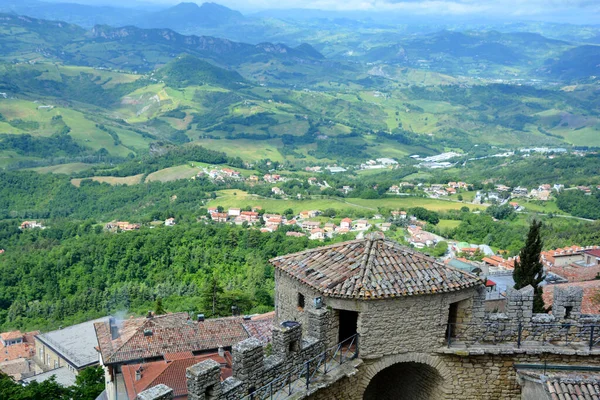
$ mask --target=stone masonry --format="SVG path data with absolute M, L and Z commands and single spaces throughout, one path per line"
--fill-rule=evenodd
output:
M 600 343 L 600 315 L 581 315 L 582 292 L 576 288 L 555 288 L 552 314 L 533 314 L 533 288 L 509 289 L 504 313 L 485 313 L 485 286 L 448 267 L 434 265 L 429 269 L 421 256 L 411 253 L 405 256 L 401 248 L 373 238 L 362 249 L 360 241 L 347 242 L 339 252 L 335 246 L 327 246 L 321 256 L 312 250 L 278 260 L 290 273 L 275 269 L 276 324 L 273 328 L 272 354 L 265 357 L 265 350 L 257 340 L 248 339 L 233 346 L 233 376 L 220 383 L 218 363 L 208 360 L 187 369 L 189 400 L 226 400 L 241 399 L 258 389 L 267 387 L 272 391 L 278 391 L 286 382 L 284 378 L 301 371 L 308 361 L 322 356 L 325 349 L 338 343 L 344 330 L 344 339 L 354 328 L 358 338 L 355 344 L 359 359 L 340 366 L 335 374 L 319 376 L 319 370 L 308 370 L 316 382 L 309 389 L 296 391 L 293 399 L 328 400 L 432 400 L 519 399 L 521 391 L 517 377 L 517 369 L 520 364 L 572 366 L 600 365 L 600 348 L 589 342 L 595 329 Z M 367 275 L 371 281 L 364 283 L 383 293 L 393 287 L 396 294 L 414 290 L 413 294 L 362 298 L 327 295 L 333 288 L 340 293 L 361 293 L 361 281 Z M 323 260 L 325 256 L 348 263 L 349 271 Z M 325 265 L 322 279 L 335 279 L 329 284 L 319 282 L 319 265 Z M 303 268 L 311 278 L 305 282 L 301 278 Z M 420 263 L 405 270 L 405 262 Z M 342 279 L 331 271 L 348 275 Z M 159 399 L 163 397 L 144 397 L 143 400 Z M 403 280 L 394 279 L 395 270 Z M 300 372 L 295 377 L 306 377 Z

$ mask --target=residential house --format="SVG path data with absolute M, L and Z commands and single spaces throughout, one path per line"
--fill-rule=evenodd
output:
M 446 188 L 446 190 L 447 194 L 452 195 L 457 193 L 456 189 L 452 188 L 453 187 L 450 187 Z
M 380 164 L 386 166 L 395 165 L 399 163 L 395 160 L 390 158 L 377 158 L 376 161 Z
M 105 228 L 110 231 L 126 231 L 139 230 L 141 226 L 140 224 L 134 223 L 130 223 L 126 221 L 112 221 L 105 225 Z
M 307 236 L 304 233 L 300 232 L 288 231 L 287 233 L 286 231 L 286 236 L 297 237 L 302 237 Z
M 301 225 L 302 229 L 310 231 L 312 230 L 320 227 L 320 222 L 314 221 L 303 221 Z
M 512 209 L 518 210 L 520 207 L 518 203 L 516 202 L 509 202 L 509 205 L 514 208 Z
M 150 367 L 160 369 L 171 361 L 178 359 L 188 359 L 190 354 L 214 356 L 215 351 L 220 357 L 225 357 L 227 352 L 231 351 L 232 346 L 250 337 L 255 337 L 265 345 L 270 341 L 269 327 L 272 323 L 273 317 L 271 313 L 259 319 L 252 318 L 230 317 L 205 320 L 202 313 L 193 321 L 186 312 L 156 316 L 150 313 L 145 317 L 128 319 L 122 321 L 112 318 L 94 325 L 100 357 L 100 365 L 105 369 L 106 383 L 105 399 L 112 400 L 128 398 L 133 392 L 127 389 L 125 374 L 133 374 L 132 382 L 136 382 L 135 375 L 140 366 L 162 361 L 162 364 L 156 364 Z M 186 367 L 180 366 L 173 372 L 177 374 L 185 374 Z M 138 380 L 144 382 L 144 368 L 139 371 Z M 181 378 L 167 374 L 175 383 Z
M 391 223 L 382 223 L 380 227 L 381 231 L 386 232 L 384 231 L 389 231 L 391 227 Z
M 247 182 L 251 183 L 252 184 L 258 183 L 259 179 L 256 175 L 251 175 L 247 178 Z
M 223 213 L 218 212 L 211 214 L 211 217 L 212 221 L 219 222 L 227 222 L 228 216 L 228 214 L 227 213 Z
M 43 371 L 32 360 L 36 353 L 34 336 L 40 333 L 37 331 L 24 333 L 17 331 L 4 332 L 0 334 L 0 371 L 10 376 L 17 381 Z
M 227 213 L 229 215 L 227 216 L 235 217 L 240 216 L 241 212 L 241 209 L 239 208 L 230 208 Z
M 552 190 L 552 186 L 549 184 L 543 184 L 538 187 L 538 191 L 548 191 Z
M 283 190 L 277 187 L 273 187 L 271 190 L 274 195 L 283 195 L 286 193 Z
M 96 349 L 98 343 L 95 332 L 94 324 L 108 322 L 110 317 L 104 317 L 42 334 L 35 335 L 36 362 L 46 371 L 65 367 L 64 374 L 71 373 L 73 379 L 81 370 L 99 363 L 98 356 Z
M 436 244 L 437 241 L 435 236 L 428 232 L 420 230 L 413 229 L 412 233 L 408 239 L 408 242 L 412 245 L 417 248 L 422 248 Z
M 139 393 L 160 384 L 164 384 L 173 389 L 173 399 L 179 399 L 183 400 L 188 398 L 188 391 L 186 377 L 186 369 L 200 362 L 208 360 L 213 360 L 220 364 L 220 377 L 222 381 L 232 375 L 232 356 L 230 352 L 222 349 L 217 352 L 199 355 L 194 355 L 191 351 L 165 354 L 161 360 L 125 365 L 122 366 L 122 374 L 127 394 L 127 399 L 131 400 L 135 400 Z
M 586 195 L 590 195 L 591 193 L 591 189 L 589 187 L 585 186 L 578 186 L 577 189 L 584 192 Z
M 210 215 L 211 215 L 218 212 L 218 208 L 216 207 L 209 207 L 207 210 Z
M 309 239 L 312 240 L 322 240 L 325 238 L 325 234 L 324 230 L 319 228 L 315 228 L 310 231 L 310 235 Z
M 554 190 L 558 192 L 559 192 L 564 189 L 564 185 L 562 184 L 554 184 L 553 187 Z
M 496 185 L 495 184 L 495 189 L 499 192 L 507 192 L 511 190 L 511 188 L 507 186 L 500 184 Z
M 306 210 L 300 212 L 299 217 L 302 219 L 314 218 L 321 214 L 322 213 L 318 210 L 310 210 L 306 211 Z
M 281 224 L 282 226 L 283 220 L 284 219 L 280 216 L 272 216 L 265 221 L 265 227 L 268 228 L 272 229 L 273 231 L 278 229 Z
M 308 178 L 308 183 L 311 185 L 315 185 L 317 182 L 317 178 L 313 177 L 309 177 L 311 178 Z
M 348 186 L 346 185 L 342 187 L 342 191 L 344 194 L 348 194 L 354 190 L 351 186 Z
M 345 218 L 341 220 L 340 224 L 340 228 L 342 229 L 346 229 L 350 230 L 352 226 L 352 220 L 349 218 Z
M 239 171 L 236 171 L 232 169 L 228 168 L 223 168 L 221 171 L 224 175 L 230 178 L 238 178 L 241 176 Z
M 597 249 L 590 249 L 586 250 L 583 252 L 584 260 L 585 264 L 589 266 L 596 266 L 600 265 L 600 249 L 596 248 Z
M 175 218 L 171 217 L 171 218 L 166 219 L 164 223 L 165 223 L 165 226 L 172 226 L 176 225 Z
M 537 199 L 543 201 L 548 201 L 550 198 L 551 192 L 548 190 L 541 190 L 543 191 L 538 191 Z
M 235 219 L 236 224 L 241 224 L 244 222 L 246 222 L 250 224 L 253 224 L 259 221 L 259 215 L 257 212 L 249 211 L 243 211 L 239 214 L 241 215 Z
M 20 229 L 27 229 L 40 228 L 44 228 L 42 224 L 38 222 L 34 221 L 25 221 L 20 225 Z
M 263 177 L 264 180 L 269 183 L 276 183 L 283 180 L 281 176 L 277 174 L 265 174 Z
M 326 223 L 323 228 L 326 233 L 331 233 L 335 231 L 337 227 L 334 223 Z
M 353 229 L 356 230 L 367 230 L 369 227 L 370 226 L 367 220 L 365 220 L 361 219 L 354 222 Z
M 391 193 L 395 194 L 399 194 L 400 192 L 400 187 L 396 185 L 393 185 L 387 190 Z

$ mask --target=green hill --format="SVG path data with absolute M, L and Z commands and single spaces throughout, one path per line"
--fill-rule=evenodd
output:
M 156 71 L 155 76 L 162 80 L 168 85 L 172 87 L 181 88 L 188 86 L 200 86 L 206 84 L 212 84 L 228 88 L 233 88 L 243 86 L 244 79 L 239 73 L 221 68 L 189 55 L 182 55 L 162 68 Z

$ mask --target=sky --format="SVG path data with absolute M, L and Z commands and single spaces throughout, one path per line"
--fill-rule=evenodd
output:
M 246 13 L 269 9 L 281 9 L 298 8 L 343 11 L 358 11 L 395 12 L 408 14 L 465 17 L 486 17 L 528 20 L 541 20 L 589 23 L 600 24 L 600 0 L 206 0 L 215 2 Z M 182 1 L 194 1 L 200 4 L 204 0 L 69 0 L 74 2 L 92 4 L 132 5 L 142 3 L 176 4 Z

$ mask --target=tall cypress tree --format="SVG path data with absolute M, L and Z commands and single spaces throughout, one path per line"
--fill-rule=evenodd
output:
M 544 312 L 544 304 L 542 296 L 542 288 L 538 286 L 545 278 L 542 264 L 540 259 L 540 255 L 542 248 L 542 241 L 540 235 L 540 230 L 543 222 L 534 220 L 530 227 L 525 245 L 521 250 L 519 256 L 519 260 L 515 261 L 513 276 L 515 282 L 514 289 L 520 289 L 530 284 L 534 289 L 534 294 L 533 311 L 537 313 Z

